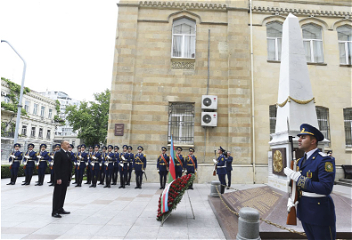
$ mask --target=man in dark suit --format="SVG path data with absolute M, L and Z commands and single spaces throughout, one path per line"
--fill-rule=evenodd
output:
M 70 154 L 68 150 L 69 142 L 63 140 L 61 144 L 61 149 L 55 153 L 54 160 L 54 184 L 55 184 L 53 196 L 53 206 L 52 217 L 61 218 L 61 214 L 68 214 L 71 212 L 66 212 L 63 208 L 64 203 L 67 189 L 70 179 L 70 165 L 71 163 Z

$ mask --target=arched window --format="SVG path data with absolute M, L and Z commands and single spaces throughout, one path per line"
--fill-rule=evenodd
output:
M 195 58 L 195 53 L 196 31 L 196 22 L 191 20 L 187 18 L 184 18 L 176 20 L 173 22 L 172 37 L 172 57 L 175 58 Z
M 316 111 L 319 128 L 319 129 L 323 134 L 325 139 L 330 139 L 330 134 L 329 117 L 329 109 L 324 107 L 316 106 Z
M 280 61 L 281 59 L 281 52 L 282 32 L 282 24 L 278 22 L 269 22 L 271 23 L 267 23 L 266 28 L 267 26 L 267 46 L 268 56 L 268 60 Z
M 348 25 L 343 25 L 345 26 L 338 27 L 337 30 L 338 36 L 338 40 L 340 56 L 340 64 L 342 64 L 351 65 L 352 45 L 352 27 Z
M 320 63 L 324 61 L 323 52 L 322 30 L 323 29 L 319 26 L 314 24 L 307 24 L 302 26 L 303 38 L 303 42 L 306 54 L 306 56 L 307 62 Z

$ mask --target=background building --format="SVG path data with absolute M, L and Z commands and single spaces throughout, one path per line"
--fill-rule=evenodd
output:
M 22 104 L 28 115 L 21 115 L 18 141 L 22 146 L 22 151 L 26 151 L 28 143 L 34 143 L 37 150 L 38 150 L 41 143 L 47 144 L 49 150 L 54 142 L 54 135 L 55 129 L 59 124 L 54 121 L 54 116 L 57 114 L 55 101 L 43 96 L 37 92 L 30 90 L 30 92 L 23 95 Z M 2 103 L 1 114 L 2 129 L 1 138 L 1 160 L 8 159 L 9 153 L 13 150 L 15 126 L 17 114 L 17 107 L 15 111 L 7 110 Z M 10 103 L 12 100 L 8 97 L 11 91 L 6 81 L 1 80 L 1 102 Z
M 148 171 L 152 171 L 161 147 L 170 144 L 170 137 L 173 133 L 175 145 L 184 147 L 184 155 L 188 153 L 187 148 L 191 146 L 195 148 L 198 161 L 198 182 L 207 182 L 214 179 L 211 174 L 213 165 L 214 152 L 220 145 L 231 152 L 234 159 L 233 181 L 237 183 L 262 183 L 267 181 L 269 143 L 271 134 L 275 128 L 276 108 L 279 78 L 282 23 L 290 11 L 300 19 L 310 76 L 320 128 L 330 141 L 328 148 L 333 150 L 337 166 L 337 178 L 343 176 L 341 164 L 350 164 L 351 156 L 351 89 L 351 2 L 346 0 L 334 1 L 311 0 L 303 1 L 256 0 L 250 5 L 250 1 L 195 1 L 191 2 L 155 1 L 119 1 L 118 6 L 118 21 L 109 117 L 108 144 L 137 146 L 142 144 L 150 162 Z M 216 115 L 217 123 L 215 128 L 202 128 L 202 95 L 213 95 L 217 97 L 217 108 L 211 117 Z

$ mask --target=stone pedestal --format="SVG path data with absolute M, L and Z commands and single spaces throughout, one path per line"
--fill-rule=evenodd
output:
M 220 182 L 218 181 L 212 181 L 211 184 L 211 191 L 210 196 L 215 197 L 219 197 L 218 190 L 220 193 Z

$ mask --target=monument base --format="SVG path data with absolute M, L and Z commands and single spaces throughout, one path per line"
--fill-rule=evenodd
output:
M 283 178 L 283 177 L 275 175 L 269 175 L 268 178 L 268 184 L 269 186 L 284 192 L 287 193 L 291 192 L 288 182 L 286 177 Z
M 289 194 L 287 193 L 268 186 L 249 189 L 222 194 L 222 199 L 231 210 L 237 212 L 243 207 L 250 207 L 258 210 L 262 219 L 265 219 L 282 226 L 300 232 L 304 231 L 298 218 L 297 221 L 297 226 L 286 225 L 287 213 L 287 201 Z M 335 205 L 336 217 L 337 239 L 350 239 L 352 236 L 351 214 L 352 214 L 351 208 L 352 200 L 348 198 L 335 194 L 331 194 Z M 226 238 L 227 239 L 235 239 L 238 231 L 238 217 L 227 208 L 220 198 L 209 197 L 209 202 L 216 216 Z M 295 233 L 288 232 L 287 230 L 281 229 L 261 221 L 260 226 L 260 237 L 263 239 L 306 239 L 305 237 Z

